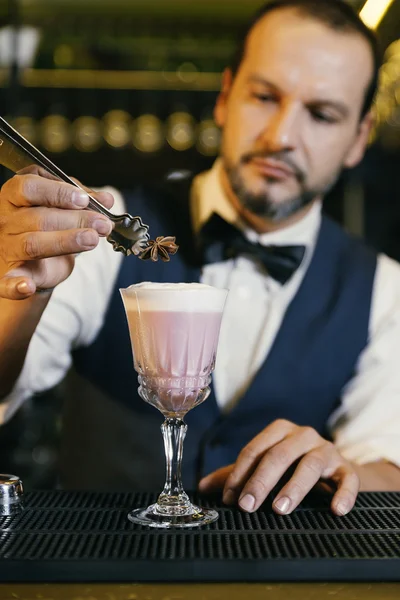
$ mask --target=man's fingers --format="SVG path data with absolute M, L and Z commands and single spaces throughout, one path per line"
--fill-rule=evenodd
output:
M 326 443 L 305 455 L 299 463 L 288 483 L 283 487 L 274 499 L 273 507 L 279 514 L 287 514 L 293 511 L 300 503 L 304 498 L 315 486 L 323 476 L 327 469 L 334 471 L 342 464 L 342 461 L 332 444 Z
M 226 466 L 218 469 L 202 479 L 199 483 L 199 490 L 202 492 L 210 493 L 221 490 L 223 488 L 227 478 L 231 472 L 233 468 L 233 464 Z
M 333 512 L 342 516 L 351 510 L 356 500 L 360 485 L 358 476 L 350 465 L 344 461 L 337 452 L 332 453 L 330 445 L 322 446 L 303 458 L 289 482 L 285 485 L 276 497 L 273 504 L 274 510 L 281 514 L 287 514 L 293 511 L 309 492 L 325 475 L 327 468 L 333 473 L 332 479 L 336 482 L 338 489 L 334 496 L 331 504 Z M 332 490 L 325 486 L 325 490 Z
M 352 465 L 345 464 L 336 471 L 334 478 L 338 485 L 338 489 L 332 500 L 331 507 L 334 513 L 339 516 L 344 516 L 352 509 L 356 501 L 360 486 L 360 481 L 358 476 L 351 466 Z
M 73 230 L 59 231 L 56 236 L 53 232 L 48 232 L 21 234 L 15 236 L 14 243 L 9 250 L 9 259 L 15 262 L 40 259 L 59 256 L 74 254 L 93 249 L 97 246 L 99 239 L 98 233 L 92 229 L 83 229 L 79 230 Z
M 3 298 L 11 300 L 20 300 L 25 299 L 34 294 L 36 290 L 36 286 L 32 279 L 25 277 L 11 277 L 7 275 L 1 278 L 0 279 L 0 298 Z
M 201 491 L 213 491 L 224 487 L 223 500 L 226 504 L 233 504 L 238 500 L 240 508 L 250 513 L 257 509 L 276 485 L 283 486 L 275 498 L 273 506 L 274 510 L 281 514 L 287 514 L 294 510 L 309 492 L 322 480 L 332 480 L 338 487 L 332 501 L 332 511 L 339 515 L 347 514 L 354 505 L 359 489 L 359 479 L 351 464 L 342 458 L 333 444 L 325 440 L 311 427 L 299 427 L 285 420 L 278 420 L 266 428 L 241 451 L 235 464 L 219 469 L 202 480 L 199 485 Z M 285 474 L 287 482 L 284 486 L 281 480 Z
M 239 495 L 238 502 L 241 508 L 246 511 L 251 512 L 257 510 L 274 488 L 288 471 L 293 463 L 305 452 L 300 448 L 290 447 L 290 444 L 282 442 L 267 452 L 258 465 L 243 487 Z M 282 446 L 286 446 L 285 450 Z
M 111 193 L 105 191 L 97 192 L 88 187 L 83 185 L 80 181 L 73 177 L 70 178 L 77 183 L 83 190 L 92 196 L 97 200 L 104 206 L 107 208 L 111 208 L 114 203 L 114 199 Z
M 114 199 L 112 195 L 108 192 L 103 191 L 101 192 L 96 192 L 85 186 L 81 182 L 75 178 L 71 177 L 71 179 L 77 183 L 83 192 L 87 192 L 107 208 L 111 208 L 114 203 Z M 36 165 L 32 165 L 18 171 L 17 175 L 36 175 L 46 179 L 60 183 L 60 181 L 58 178 L 51 174 L 43 168 Z M 75 188 L 78 192 L 77 188 Z
M 92 211 L 77 211 L 57 209 L 49 209 L 45 207 L 38 207 L 33 211 L 29 208 L 21 208 L 18 212 L 18 219 L 14 219 L 7 227 L 7 233 L 12 235 L 27 232 L 50 231 L 58 231 L 72 229 L 83 229 L 90 228 L 95 229 L 101 236 L 109 235 L 112 229 L 112 222 L 108 219 Z
M 245 484 L 252 475 L 266 452 L 268 450 L 281 442 L 288 434 L 294 430 L 293 424 L 283 420 L 277 420 L 266 428 L 251 441 L 248 445 L 244 447 L 240 453 L 232 471 L 225 484 L 223 499 L 228 504 L 234 502 Z
M 47 171 L 42 167 L 39 166 L 35 164 L 33 164 L 29 166 L 19 170 L 17 173 L 17 175 L 35 174 L 48 179 L 59 181 L 59 179 L 54 175 L 53 175 Z
M 92 196 L 98 201 L 106 208 L 108 209 L 112 208 L 112 207 L 114 203 L 114 198 L 112 194 L 108 192 L 104 191 L 100 192 L 94 192 L 89 190 L 90 195 Z
M 81 209 L 87 207 L 89 200 L 87 193 L 67 183 L 56 181 L 33 174 L 31 175 L 16 175 L 7 181 L 3 186 L 2 191 L 8 199 L 10 203 L 17 207 L 26 206 L 43 206 L 67 209 Z

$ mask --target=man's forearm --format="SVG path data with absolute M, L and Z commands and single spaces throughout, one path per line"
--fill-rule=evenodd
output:
M 45 293 L 43 294 L 36 294 L 29 299 L 20 301 L 0 299 L 0 399 L 4 398 L 12 389 L 19 375 L 22 368 L 30 341 L 49 299 L 51 294 Z
M 360 479 L 360 491 L 400 491 L 400 468 L 390 463 L 383 461 L 376 461 L 378 462 L 369 463 L 361 466 L 354 464 L 353 465 Z

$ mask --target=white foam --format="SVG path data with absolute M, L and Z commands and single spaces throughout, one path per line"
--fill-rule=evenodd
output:
M 164 289 L 177 290 L 184 289 L 186 290 L 203 289 L 213 290 L 218 289 L 212 286 L 206 284 L 194 282 L 186 283 L 175 283 L 143 282 L 139 282 L 141 283 L 133 284 L 126 289 L 136 289 L 140 288 L 151 289 L 159 289 L 166 290 Z
M 120 290 L 124 303 L 126 311 L 139 311 L 202 312 L 222 312 L 226 297 L 227 290 L 199 283 L 172 283 L 140 282 L 142 283 L 134 284 L 125 289 Z

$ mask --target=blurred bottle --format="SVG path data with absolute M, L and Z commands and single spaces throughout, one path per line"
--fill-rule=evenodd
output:
M 73 135 L 73 144 L 80 152 L 95 152 L 101 147 L 103 139 L 102 138 L 102 125 L 98 118 L 89 115 L 85 115 L 77 118 L 72 125 Z
M 107 144 L 114 149 L 121 149 L 125 148 L 130 144 L 131 138 L 130 128 L 132 119 L 129 108 L 129 98 L 128 93 L 121 90 L 117 90 L 112 95 L 110 99 L 110 104 L 113 108 L 104 114 L 103 119 L 103 136 Z
M 221 137 L 221 133 L 213 118 L 211 109 L 207 108 L 203 113 L 202 117 L 197 126 L 196 148 L 201 155 L 209 157 L 216 156 L 219 151 Z
M 54 68 L 67 69 L 91 69 L 96 68 L 96 61 L 92 51 L 93 38 L 97 39 L 93 32 L 93 24 L 89 24 L 88 20 L 83 17 L 78 16 L 72 11 L 69 13 L 64 13 L 63 18 L 59 18 L 60 24 L 58 27 L 60 28 L 59 35 L 52 36 L 53 41 L 52 60 Z
M 55 68 L 63 69 L 67 69 L 72 68 L 75 64 L 75 51 L 71 43 L 64 42 L 56 45 L 53 52 L 53 63 Z
M 118 109 L 114 109 L 107 112 L 103 117 L 103 137 L 108 145 L 115 149 L 121 149 L 127 147 L 130 141 L 130 131 L 131 115 L 124 110 Z
M 131 139 L 134 148 L 141 153 L 150 155 L 161 150 L 165 142 L 165 128 L 160 113 L 160 96 L 154 92 L 142 92 L 139 97 L 139 103 L 137 107 L 137 118 L 132 122 L 131 131 Z
M 78 106 L 74 113 L 79 115 L 72 124 L 73 145 L 79 152 L 95 152 L 100 148 L 103 142 L 103 125 L 101 121 L 97 116 L 97 91 L 93 89 L 88 90 L 81 90 L 76 99 Z
M 44 149 L 52 153 L 60 153 L 64 152 L 70 148 L 72 140 L 72 130 L 70 121 L 66 116 L 67 112 L 65 106 L 62 104 L 58 104 L 50 107 L 48 115 L 42 119 L 39 125 L 39 136 L 40 142 Z
M 176 68 L 176 73 L 178 80 L 185 84 L 195 84 L 198 78 L 199 73 L 197 66 L 193 62 L 189 61 L 184 61 L 178 65 L 177 70 Z
M 58 66 L 54 62 L 54 54 L 55 46 L 59 44 L 65 32 L 65 23 L 53 16 L 48 15 L 41 27 L 41 36 L 38 50 L 35 56 L 33 67 L 37 69 L 51 69 Z
M 180 105 L 168 116 L 166 124 L 166 138 L 167 142 L 174 150 L 182 152 L 188 150 L 194 146 L 196 139 L 196 122 L 187 105 Z
M 36 145 L 38 139 L 37 124 L 34 117 L 34 110 L 32 104 L 28 103 L 21 105 L 18 109 L 16 115 L 12 118 L 10 122 L 13 127 L 26 139 L 32 144 Z
M 139 116 L 134 122 L 132 126 L 132 142 L 134 147 L 139 151 L 143 153 L 154 153 L 160 150 L 164 144 L 164 127 L 162 122 L 155 114 L 146 113 Z

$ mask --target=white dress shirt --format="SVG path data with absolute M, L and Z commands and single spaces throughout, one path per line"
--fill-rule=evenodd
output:
M 196 177 L 192 189 L 191 203 L 194 226 L 198 229 L 213 211 L 242 229 L 245 236 L 264 245 L 282 245 L 301 244 L 307 248 L 301 266 L 284 286 L 267 275 L 261 266 L 251 258 L 242 257 L 203 267 L 201 282 L 229 289 L 221 330 L 214 380 L 216 399 L 222 411 L 227 412 L 240 399 L 268 354 L 286 311 L 297 291 L 312 258 L 321 220 L 321 206 L 317 202 L 303 219 L 282 230 L 259 235 L 243 224 L 222 189 L 219 173 L 221 165 L 218 159 L 211 170 Z M 344 457 L 359 464 L 385 459 L 400 466 L 400 264 L 384 255 L 379 255 L 374 284 L 369 331 L 369 343 L 359 359 L 355 375 L 343 391 L 341 405 L 331 417 L 329 423 L 335 443 Z M 63 378 L 71 365 L 71 349 L 92 344 L 101 328 L 123 256 L 113 251 L 109 243 L 103 238 L 96 249 L 78 256 L 72 275 L 56 288 L 31 341 L 23 369 L 12 393 L 0 407 L 0 422 L 9 419 L 24 401 L 35 393 L 51 388 Z M 114 213 L 125 212 L 124 200 L 118 192 L 109 188 L 115 197 Z

